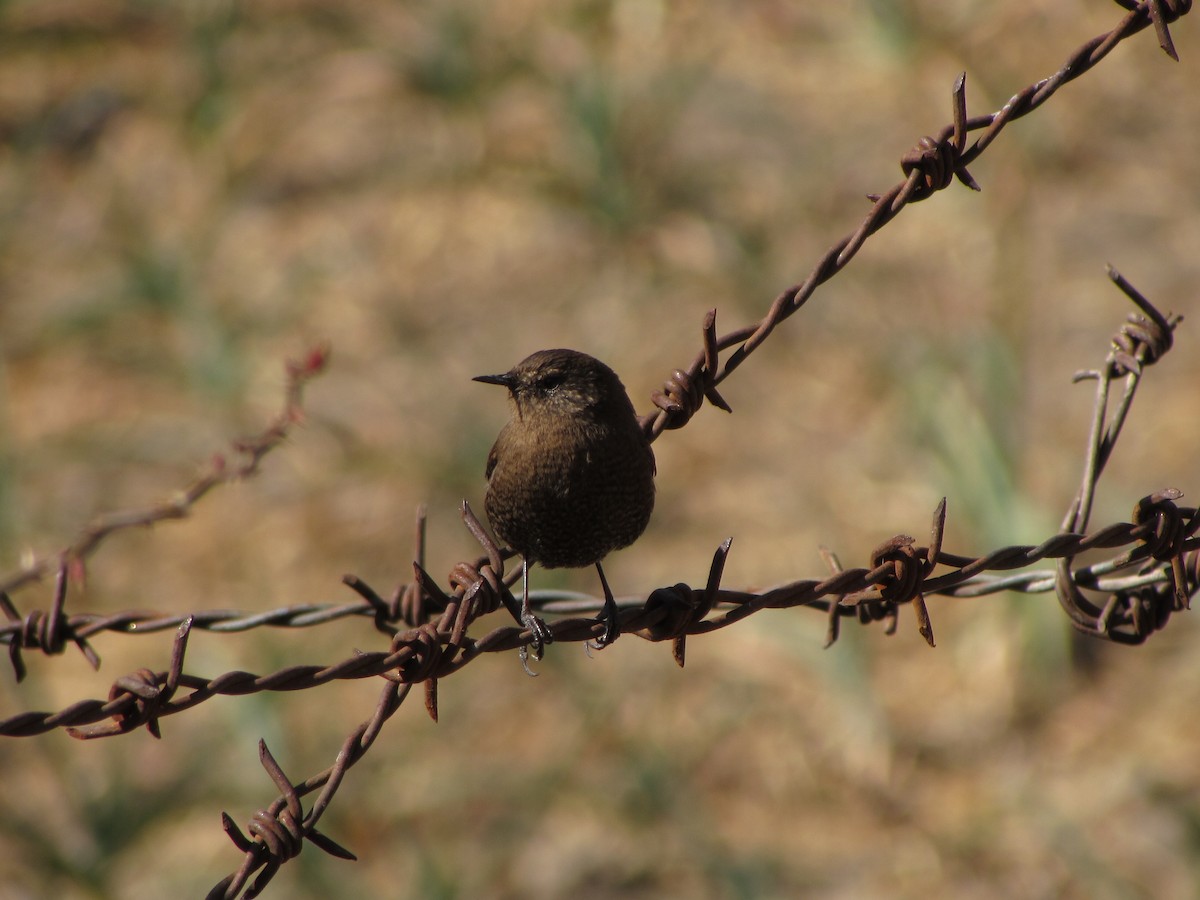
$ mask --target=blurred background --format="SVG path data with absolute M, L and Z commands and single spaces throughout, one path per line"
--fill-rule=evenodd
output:
M 949 120 L 952 81 L 965 70 L 970 112 L 990 112 L 1121 18 L 1116 5 L 857 0 L 841 3 L 486 2 L 9 0 L 0 14 L 0 571 L 65 545 L 92 516 L 166 498 L 232 438 L 258 430 L 279 406 L 284 360 L 328 339 L 332 366 L 308 393 L 309 420 L 253 480 L 215 492 L 186 520 L 112 538 L 68 598 L 69 611 L 248 609 L 352 600 L 339 578 L 352 571 L 384 593 L 409 576 L 412 513 L 429 504 L 429 569 L 437 576 L 478 551 L 456 514 L 463 497 L 481 510 L 485 453 L 509 413 L 496 390 L 470 382 L 548 346 L 578 347 L 613 365 L 642 413 L 654 388 L 697 351 L 704 312 L 716 306 L 720 331 L 752 322 L 868 211 L 864 196 L 899 181 L 901 154 Z M 627 637 L 589 661 L 578 646 L 554 646 L 531 680 L 511 653 L 485 658 L 441 685 L 441 723 L 410 702 L 347 779 L 321 828 L 360 856 L 353 864 L 310 850 L 279 872 L 268 897 L 1193 897 L 1200 891 L 1200 632 L 1186 613 L 1138 650 L 1075 642 L 1051 595 L 929 602 L 939 647 L 926 647 L 906 609 L 896 636 L 851 624 L 823 651 L 824 617 L 808 610 L 769 612 L 689 644 L 686 670 L 675 668 L 668 648 Z M 1125 520 L 1139 496 L 1172 485 L 1197 502 L 1200 237 L 1200 34 L 1191 15 L 1174 29 L 1179 65 L 1145 32 L 1004 135 L 972 169 L 984 192 L 955 187 L 905 211 L 723 386 L 733 417 L 710 407 L 658 442 L 658 506 L 646 536 L 605 563 L 618 595 L 703 579 L 718 542 L 734 536 L 725 584 L 748 588 L 823 574 L 822 543 L 853 567 L 894 533 L 926 539 L 934 505 L 948 497 L 947 550 L 967 554 L 1046 539 L 1058 526 L 1079 482 L 1093 389 L 1069 383 L 1074 371 L 1100 365 L 1130 305 L 1103 275 L 1109 261 L 1163 309 L 1186 313 L 1175 351 L 1151 370 L 1098 496 L 1093 525 Z M 217 699 L 162 722 L 162 742 L 142 732 L 84 745 L 61 733 L 0 743 L 0 895 L 17 898 L 199 896 L 242 860 L 219 827 L 221 809 L 241 823 L 277 794 L 256 760 L 260 736 L 296 781 L 329 766 L 345 735 L 372 712 L 381 683 L 368 679 L 300 693 Z M 0 673 L 1 716 L 103 696 L 119 674 L 168 666 L 171 635 L 97 636 L 98 674 L 72 649 L 50 660 L 31 653 L 25 683 Z M 386 645 L 365 619 L 315 629 L 192 636 L 186 670 L 198 675 L 335 661 Z M 534 587 L 597 591 L 593 572 L 536 571 Z M 13 596 L 22 613 L 51 603 L 47 583 Z

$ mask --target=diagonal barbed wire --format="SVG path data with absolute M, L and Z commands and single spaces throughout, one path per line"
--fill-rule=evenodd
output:
M 703 347 L 686 369 L 677 369 L 652 398 L 657 410 L 641 419 L 651 441 L 666 429 L 683 427 L 705 401 L 729 411 L 716 387 L 769 335 L 775 326 L 799 309 L 819 286 L 846 265 L 868 237 L 896 216 L 906 203 L 925 198 L 957 178 L 969 187 L 978 187 L 965 167 L 983 153 L 1008 122 L 1041 106 L 1063 85 L 1093 67 L 1124 39 L 1153 25 L 1161 47 L 1172 59 L 1179 60 L 1167 26 L 1191 10 L 1191 0 L 1117 0 L 1129 12 L 1113 30 L 1081 45 L 1055 75 L 1027 87 L 991 116 L 967 120 L 964 76 L 960 76 L 954 90 L 953 123 L 933 138 L 924 138 L 901 162 L 907 180 L 875 200 L 873 208 L 855 232 L 827 252 L 804 282 L 779 294 L 762 322 L 717 338 L 715 309 L 706 314 L 702 329 Z M 252 818 L 261 831 L 250 841 L 225 817 L 226 830 L 244 855 L 242 865 L 213 888 L 208 898 L 236 898 L 256 874 L 244 896 L 258 896 L 282 864 L 297 854 L 311 834 L 335 787 L 402 702 L 408 689 L 389 684 L 382 693 L 374 715 L 348 737 L 334 765 L 302 786 L 283 788 L 280 798 Z M 1077 629 L 1137 642 L 1166 623 L 1170 613 L 1200 580 L 1200 554 L 1195 547 L 1197 512 L 1179 513 L 1172 496 L 1160 496 L 1156 502 L 1138 504 L 1134 514 L 1157 507 L 1162 513 L 1153 532 L 1158 543 L 1148 553 L 1171 567 L 1172 592 L 1165 598 L 1159 582 L 1111 595 L 1091 624 L 1085 615 L 1091 607 L 1074 581 L 1067 589 L 1062 582 L 1070 579 L 1070 562 L 1059 567 L 1056 584 L 1060 600 Z M 718 602 L 720 574 L 729 546 L 727 541 L 715 556 L 708 581 L 697 605 L 695 593 L 681 589 L 668 592 L 686 612 L 674 620 L 700 622 L 697 612 Z M 1089 445 L 1084 486 L 1074 508 L 1077 514 L 1094 487 L 1111 446 L 1094 439 Z M 500 554 L 489 551 L 489 563 L 468 588 L 460 581 L 454 596 L 472 601 L 486 584 L 492 592 L 503 582 L 495 567 Z M 854 606 L 861 620 L 890 617 L 890 629 L 895 627 L 896 596 Z M 918 580 L 908 582 L 908 593 L 919 600 L 919 626 L 927 640 L 933 641 Z M 298 792 L 325 788 L 307 816 L 299 819 Z M 827 644 L 836 639 L 843 603 L 829 603 Z M 436 718 L 436 679 L 426 682 L 426 707 Z M 940 548 L 945 503 L 935 517 L 932 542 Z M 912 545 L 901 540 L 890 550 L 910 560 L 918 555 Z M 684 635 L 680 632 L 672 641 L 677 662 L 684 663 Z M 1096 421 L 1103 421 L 1107 398 L 1098 391 Z M 966 131 L 984 129 L 971 148 L 966 148 Z M 1121 335 L 1136 341 L 1143 319 Z M 737 346 L 721 366 L 719 352 Z M 455 625 L 454 639 L 459 641 L 466 628 Z M 838 578 L 838 561 L 830 554 L 828 560 Z M 416 608 L 422 609 L 424 592 L 417 591 Z M 1114 346 L 1137 360 L 1118 339 Z M 936 552 L 927 554 L 926 564 L 941 557 Z M 448 605 L 441 621 L 446 624 L 452 611 Z M 650 609 L 657 592 L 647 599 L 644 609 Z M 625 610 L 621 612 L 621 627 L 628 627 Z M 398 590 L 393 603 L 398 607 L 403 592 Z M 282 776 L 267 768 L 277 784 Z M 1126 410 L 1133 393 L 1127 388 Z
M 965 72 L 956 79 L 952 93 L 952 121 L 933 136 L 925 136 L 900 160 L 905 179 L 882 194 L 869 196 L 874 205 L 856 229 L 832 246 L 817 262 L 805 280 L 780 292 L 762 320 L 718 337 L 715 329 L 716 309 L 708 311 L 702 326 L 703 346 L 686 369 L 677 369 L 651 397 L 656 410 L 641 417 L 643 428 L 652 441 L 665 430 L 683 427 L 707 400 L 722 410 L 731 411 L 717 389 L 778 326 L 802 307 L 821 285 L 842 270 L 870 237 L 895 218 L 910 203 L 919 202 L 950 186 L 956 180 L 977 192 L 980 188 L 966 167 L 979 158 L 1010 122 L 1020 118 L 1043 106 L 1061 87 L 1092 69 L 1122 41 L 1153 25 L 1162 47 L 1173 60 L 1178 60 L 1167 26 L 1191 10 L 1191 0 L 1115 0 L 1130 11 L 1115 28 L 1082 44 L 1052 76 L 1039 80 L 1015 94 L 1000 110 L 983 116 L 967 117 Z M 983 131 L 969 147 L 966 134 L 978 130 Z M 718 353 L 735 347 L 722 364 Z
M 186 518 L 197 503 L 216 488 L 257 475 L 264 457 L 287 440 L 294 426 L 304 420 L 303 401 L 305 387 L 324 370 L 329 358 L 329 346 L 315 345 L 301 360 L 287 362 L 283 407 L 258 434 L 231 443 L 237 461 L 231 464 L 226 454 L 217 452 L 192 482 L 165 501 L 145 507 L 106 514 L 89 523 L 75 540 L 54 555 L 31 558 L 18 570 L 0 580 L 0 609 L 8 620 L 0 629 L 0 639 L 8 642 L 10 661 L 19 682 L 26 676 L 21 649 L 37 649 L 48 655 L 61 654 L 68 640 L 74 643 L 92 666 L 98 670 L 100 659 L 86 638 L 121 621 L 123 631 L 137 629 L 139 613 L 121 613 L 86 622 L 87 617 L 66 617 L 65 606 L 69 582 L 84 583 L 87 558 L 106 540 L 118 532 Z M 22 617 L 11 600 L 10 593 L 42 579 L 54 570 L 55 583 L 50 611 L 34 610 Z
M 300 388 L 325 364 L 325 351 L 314 351 L 306 362 L 292 367 L 286 412 L 248 449 L 249 459 L 228 478 L 223 462 L 201 476 L 181 500 L 100 520 L 58 555 L 37 560 L 0 584 L 0 602 L 10 622 L 0 628 L 18 678 L 24 674 L 21 649 L 57 653 L 73 641 L 94 665 L 99 662 L 87 639 L 105 630 L 127 635 L 176 629 L 169 667 L 163 671 L 143 669 L 114 680 L 107 699 L 83 700 L 57 712 L 25 712 L 0 721 L 0 735 L 29 736 L 64 727 L 74 736 L 86 739 L 124 734 L 143 726 L 159 737 L 161 720 L 218 696 L 311 689 L 336 680 L 382 677 L 384 682 L 374 713 L 347 737 L 331 767 L 294 784 L 260 741 L 260 759 L 280 797 L 252 816 L 246 835 L 223 813 L 223 827 L 243 856 L 242 865 L 214 887 L 209 897 L 257 896 L 307 842 L 342 859 L 354 856 L 316 828 L 348 770 L 364 755 L 416 684 L 423 684 L 426 710 L 437 718 L 437 682 L 485 654 L 526 648 L 529 630 L 508 624 L 475 638 L 467 632 L 476 621 L 503 606 L 515 609 L 507 557 L 464 502 L 462 517 L 484 554 L 451 570 L 447 592 L 425 571 L 424 511 L 418 512 L 412 577 L 385 598 L 356 576 L 344 579 L 360 600 L 344 604 L 301 604 L 253 615 L 216 609 L 180 616 L 133 610 L 107 615 L 66 612 L 67 585 L 82 578 L 84 560 L 115 530 L 181 517 L 211 488 L 254 473 L 263 455 L 280 442 L 299 415 Z M 922 637 L 935 643 L 926 597 L 936 594 L 967 597 L 1003 590 L 1055 591 L 1074 628 L 1121 643 L 1143 642 L 1188 603 L 1200 583 L 1200 512 L 1177 504 L 1181 492 L 1165 488 L 1137 501 L 1130 521 L 1087 530 L 1092 498 L 1145 368 L 1170 349 L 1178 317 L 1163 316 L 1114 271 L 1111 277 L 1141 309 L 1118 333 L 1102 368 L 1080 375 L 1096 381 L 1097 389 L 1081 484 L 1060 532 L 1036 545 L 1013 545 L 974 558 L 943 550 L 946 501 L 935 510 L 927 545 L 900 534 L 871 551 L 866 566 L 844 569 L 834 553 L 822 551 L 831 574 L 749 592 L 720 586 L 731 540 L 718 547 L 703 587 L 675 584 L 623 602 L 618 618 L 620 632 L 671 643 L 676 663 L 684 665 L 687 637 L 718 631 L 764 609 L 806 606 L 825 612 L 829 644 L 847 617 L 895 631 L 902 607 L 910 607 Z M 964 75 L 953 86 L 953 123 L 922 141 L 900 161 L 906 179 L 879 196 L 857 229 L 829 249 L 804 281 L 780 293 L 760 322 L 717 337 L 715 309 L 703 320 L 703 347 L 687 368 L 677 370 L 652 399 L 656 409 L 641 420 L 651 439 L 686 424 L 705 401 L 729 410 L 717 387 L 827 280 L 846 266 L 866 240 L 906 207 L 958 181 L 978 189 L 968 169 L 1009 122 L 1039 108 L 1062 86 L 1092 68 L 1123 40 L 1153 25 L 1163 50 L 1177 58 L 1167 26 L 1191 10 L 1190 0 L 1117 0 L 1128 12 L 1115 29 L 1082 45 L 1054 75 L 1026 87 L 994 114 L 967 117 Z M 189 636 L 195 627 L 219 632 L 264 627 L 306 627 L 352 616 L 367 616 L 391 641 L 387 651 L 363 652 L 332 664 L 291 666 L 264 674 L 233 670 L 209 679 L 184 672 Z M 587 641 L 598 637 L 604 624 L 568 613 L 591 611 L 587 601 L 544 592 L 537 598 L 541 612 L 564 615 L 548 625 L 556 642 Z M 57 573 L 51 610 L 20 615 L 8 594 L 53 573 Z M 1087 567 L 1073 568 L 1076 555 L 1100 549 L 1120 549 L 1117 555 Z M 1043 560 L 1056 560 L 1055 571 L 996 575 Z M 1110 386 L 1115 380 L 1124 385 L 1110 413 Z M 321 791 L 306 814 L 300 800 Z
M 294 426 L 303 420 L 303 395 L 307 384 L 324 370 L 329 358 L 329 346 L 314 346 L 301 361 L 289 361 L 286 365 L 287 380 L 283 408 L 259 434 L 232 442 L 231 449 L 239 459 L 231 465 L 227 454 L 215 453 L 205 468 L 192 482 L 166 501 L 152 506 L 110 513 L 99 517 L 85 527 L 75 541 L 53 555 L 32 558 L 19 569 L 0 580 L 0 594 L 7 594 L 45 577 L 51 572 L 67 568 L 73 578 L 82 578 L 81 566 L 103 541 L 118 532 L 187 517 L 196 504 L 215 488 L 256 475 L 264 457 L 286 440 Z
M 803 283 L 781 293 L 761 322 L 716 338 L 714 310 L 704 322 L 704 348 L 687 371 L 678 370 L 653 397 L 657 412 L 642 419 L 653 437 L 666 428 L 682 427 L 705 399 L 729 409 L 715 389 L 769 334 L 775 326 L 796 311 L 819 285 L 845 266 L 867 238 L 893 218 L 907 203 L 927 198 L 956 178 L 969 186 L 977 187 L 965 167 L 981 154 L 1008 122 L 1034 111 L 1066 83 L 1092 68 L 1122 40 L 1154 25 L 1164 51 L 1178 59 L 1166 26 L 1191 10 L 1189 0 L 1149 0 L 1139 3 L 1120 2 L 1129 12 L 1113 30 L 1081 45 L 1057 72 L 1017 93 L 999 112 L 970 119 L 965 116 L 965 77 L 959 76 L 954 91 L 954 123 L 943 128 L 937 138 L 925 138 L 901 161 L 908 178 L 877 198 L 872 210 L 855 231 L 830 249 Z M 328 348 L 315 348 L 303 362 L 288 364 L 289 382 L 283 411 L 259 436 L 233 444 L 236 451 L 247 455 L 244 463 L 230 469 L 222 455 L 215 456 L 209 468 L 174 498 L 158 506 L 107 515 L 87 526 L 76 541 L 54 556 L 33 560 L 0 582 L 0 602 L 10 621 L 0 627 L 0 640 L 10 643 L 10 653 L 24 647 L 59 654 L 67 640 L 75 641 L 94 664 L 98 661 L 85 639 L 98 632 L 146 633 L 176 627 L 183 617 L 134 610 L 108 615 L 85 614 L 66 617 L 62 608 L 68 580 L 82 578 L 81 563 L 104 539 L 119 530 L 186 516 L 192 505 L 216 486 L 255 474 L 263 456 L 286 438 L 290 426 L 302 417 L 301 396 L 306 382 L 324 368 Z M 194 613 L 193 626 L 214 631 L 238 631 L 260 626 L 303 627 L 367 612 L 360 604 L 326 605 L 303 604 L 255 614 L 216 610 Z M 22 619 L 7 594 L 43 577 L 56 569 L 55 601 L 49 614 L 33 611 Z M 717 354 L 737 344 L 741 344 L 721 368 Z M 986 129 L 968 149 L 965 144 L 966 131 Z M 1174 326 L 1155 321 L 1159 331 L 1168 334 Z M 20 660 L 14 653 L 14 666 L 21 672 Z

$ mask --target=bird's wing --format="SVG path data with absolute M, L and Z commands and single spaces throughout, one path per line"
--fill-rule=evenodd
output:
M 485 473 L 485 479 L 490 480 L 498 460 L 498 452 L 499 440 L 492 447 L 489 452 L 486 464 Z

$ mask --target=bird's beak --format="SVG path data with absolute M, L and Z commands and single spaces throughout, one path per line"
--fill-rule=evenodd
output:
M 504 386 L 511 389 L 516 381 L 515 377 L 510 373 L 495 375 L 484 375 L 473 377 L 473 381 Z

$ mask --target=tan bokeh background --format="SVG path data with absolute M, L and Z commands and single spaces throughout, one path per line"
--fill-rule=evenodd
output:
M 752 322 L 868 209 L 863 195 L 894 183 L 903 151 L 949 119 L 951 83 L 965 69 L 971 112 L 992 111 L 1121 16 L 1112 3 L 936 3 L 381 2 L 138 3 L 44 0 L 4 4 L 0 29 L 0 569 L 61 546 L 94 514 L 164 498 L 232 437 L 256 430 L 277 408 L 284 359 L 325 338 L 334 346 L 330 371 L 310 389 L 308 422 L 255 479 L 206 498 L 190 520 L 113 538 L 96 557 L 70 609 L 251 609 L 351 599 L 338 579 L 352 571 L 384 591 L 408 573 L 413 508 L 428 503 L 431 571 L 476 552 L 455 511 L 464 496 L 481 509 L 485 452 L 507 413 L 497 393 L 468 380 L 546 346 L 576 346 L 612 364 L 644 412 L 650 392 L 697 350 L 703 313 L 715 306 L 723 329 Z M 360 856 L 351 864 L 309 850 L 279 873 L 268 897 L 1190 897 L 1200 881 L 1200 634 L 1187 614 L 1139 650 L 1073 643 L 1052 596 L 930 602 L 939 648 L 927 649 L 906 612 L 897 635 L 852 626 L 825 652 L 821 616 L 805 610 L 766 613 L 689 645 L 686 670 L 675 669 L 668 648 L 628 637 L 589 661 L 577 646 L 554 646 L 532 680 L 509 654 L 480 660 L 441 686 L 441 724 L 405 707 L 346 782 L 321 827 Z M 1075 492 L 1090 409 L 1090 388 L 1069 384 L 1074 371 L 1099 364 L 1129 305 L 1103 276 L 1110 261 L 1162 307 L 1187 314 L 1174 353 L 1151 371 L 1098 499 L 1094 524 L 1124 519 L 1138 496 L 1171 485 L 1196 498 L 1200 208 L 1200 36 L 1193 15 L 1174 29 L 1183 63 L 1171 64 L 1146 32 L 1002 136 L 973 169 L 983 194 L 956 187 L 903 213 L 726 383 L 732 418 L 711 408 L 657 442 L 659 503 L 648 534 L 605 566 L 619 594 L 703 579 L 716 544 L 734 536 L 726 584 L 752 587 L 821 574 L 820 543 L 858 566 L 877 543 L 901 531 L 924 539 L 936 501 L 949 497 L 948 549 L 966 554 L 1049 537 Z M 61 733 L 0 743 L 0 895 L 16 897 L 197 897 L 241 860 L 218 826 L 222 808 L 240 822 L 276 795 L 256 761 L 260 736 L 296 780 L 322 769 L 376 701 L 378 681 L 298 693 L 217 699 L 163 722 L 163 733 L 82 745 Z M 26 683 L 0 676 L 3 716 L 101 696 L 122 672 L 167 666 L 170 636 L 99 636 L 100 674 L 74 653 L 30 660 Z M 365 620 L 316 629 L 193 636 L 186 669 L 195 675 L 330 662 L 384 646 Z M 536 586 L 596 590 L 591 572 L 538 572 Z M 49 605 L 45 584 L 13 597 L 21 611 Z

